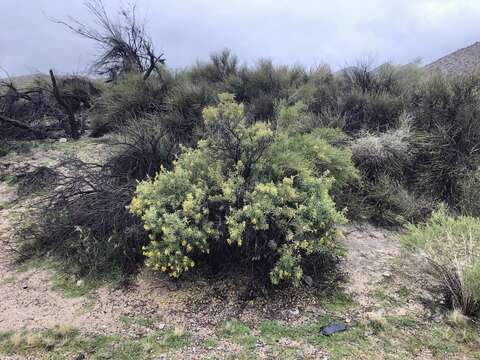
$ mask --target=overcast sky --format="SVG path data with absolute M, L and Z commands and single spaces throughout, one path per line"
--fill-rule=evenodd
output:
M 270 58 L 276 63 L 313 65 L 326 62 L 334 69 L 354 64 L 359 59 L 374 59 L 377 64 L 386 61 L 406 63 L 421 57 L 426 64 L 450 52 L 480 40 L 480 0 L 251 0 L 136 0 L 139 15 L 147 21 L 147 29 L 154 41 L 156 48 L 164 52 L 169 66 L 175 68 L 184 67 L 198 60 L 206 60 L 211 52 L 227 47 L 249 64 L 260 58 Z M 78 37 L 62 26 L 51 22 L 49 18 L 66 19 L 69 14 L 87 23 L 90 18 L 81 0 L 0 0 L 0 66 L 12 75 L 46 72 L 51 66 L 58 72 L 84 72 L 95 55 L 95 46 L 89 41 Z M 106 7 L 115 13 L 121 3 L 119 0 L 104 0 Z

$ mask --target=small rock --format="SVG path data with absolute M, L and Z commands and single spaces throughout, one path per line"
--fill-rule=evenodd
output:
M 65 138 L 61 138 L 57 141 L 60 143 L 66 143 L 68 140 Z
M 25 283 L 22 287 L 23 289 L 27 289 L 28 287 L 27 283 L 26 285 Z
M 301 313 L 300 312 L 298 308 L 292 308 L 294 309 L 289 309 L 288 312 L 289 315 L 293 316 L 297 316 Z
M 371 321 L 380 319 L 384 317 L 386 312 L 385 309 L 381 308 L 379 310 L 366 313 L 365 315 L 367 319 Z
M 80 287 L 84 285 L 84 281 L 85 280 L 81 279 L 77 281 L 76 284 L 77 287 Z
M 78 353 L 76 357 L 75 356 L 75 360 L 82 360 L 86 359 L 85 355 L 82 353 Z
M 255 345 L 257 348 L 264 347 L 265 345 L 265 344 L 262 340 L 258 340 Z
M 405 308 L 399 308 L 397 311 L 397 315 L 400 316 L 404 316 L 408 314 L 408 310 Z
M 387 271 L 383 273 L 382 274 L 383 277 L 388 279 L 392 277 L 392 273 L 391 273 Z

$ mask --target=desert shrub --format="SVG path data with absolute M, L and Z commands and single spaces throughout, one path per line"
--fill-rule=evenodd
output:
M 307 106 L 303 102 L 299 101 L 292 105 L 288 105 L 287 101 L 283 100 L 276 104 L 275 109 L 275 117 L 272 121 L 278 131 L 294 134 L 307 133 L 321 127 L 334 128 L 343 128 L 344 124 L 344 118 L 340 114 L 326 111 L 320 114 L 314 113 L 308 110 Z
M 210 55 L 210 62 L 206 63 L 197 63 L 191 70 L 191 76 L 194 82 L 206 81 L 212 83 L 218 83 L 225 82 L 229 78 L 236 75 L 238 70 L 238 58 L 234 55 L 227 48 L 218 53 L 214 53 Z
M 294 104 L 289 106 L 286 101 L 280 101 L 275 108 L 275 124 L 278 131 L 286 132 L 290 134 L 295 134 L 308 132 L 319 126 L 320 122 L 319 117 L 312 113 L 308 113 L 305 103 L 297 102 Z
M 246 66 L 239 69 L 236 76 L 232 77 L 227 83 L 228 87 L 238 100 L 245 104 L 247 115 L 251 116 L 254 120 L 260 120 L 265 121 L 273 118 L 275 111 L 275 104 L 282 99 L 287 99 L 291 92 L 306 82 L 308 78 L 307 74 L 304 69 L 300 67 L 274 66 L 270 60 L 260 60 L 253 69 Z
M 176 124 L 181 124 L 182 117 L 177 117 L 173 114 L 158 114 L 148 116 L 142 119 L 131 120 L 130 124 L 120 129 L 119 133 L 113 142 L 116 149 L 114 155 L 109 158 L 105 166 L 113 176 L 124 179 L 125 182 L 130 179 L 141 180 L 149 176 L 153 176 L 160 168 L 161 164 L 168 167 L 172 162 L 175 155 L 178 151 L 178 144 L 176 137 L 175 131 L 182 127 L 175 127 Z
M 150 241 L 144 249 L 148 265 L 176 277 L 194 267 L 197 263 L 222 264 L 243 264 L 255 269 L 264 278 L 269 278 L 273 284 L 288 282 L 298 285 L 303 277 L 302 259 L 311 255 L 326 256 L 337 253 L 335 224 L 345 221 L 343 215 L 335 210 L 335 205 L 329 194 L 333 179 L 326 170 L 319 175 L 310 160 L 304 157 L 302 152 L 277 153 L 292 145 L 282 137 L 277 139 L 268 125 L 260 121 L 250 126 L 246 120 L 243 106 L 236 103 L 231 94 L 220 94 L 218 107 L 207 107 L 203 112 L 207 134 L 196 149 L 186 149 L 175 162 L 172 170 L 161 169 L 154 180 L 140 182 L 130 206 L 130 211 L 140 217 L 149 235 Z
M 402 241 L 407 244 L 422 251 L 426 257 L 431 269 L 431 273 L 439 282 L 449 303 L 453 308 L 461 310 L 465 315 L 480 315 L 480 224 L 477 218 L 462 216 L 455 218 L 448 215 L 444 208 L 440 208 L 425 224 L 410 227 L 410 233 L 402 236 Z
M 359 183 L 355 184 L 348 195 L 347 193 L 341 194 L 346 197 L 338 202 L 341 204 L 345 203 L 349 210 L 348 216 L 354 219 L 370 221 L 378 225 L 389 226 L 407 225 L 409 223 L 416 223 L 422 220 L 430 214 L 433 204 L 427 199 L 421 197 L 407 189 L 403 181 L 397 179 L 391 176 L 384 174 L 372 180 L 362 179 Z
M 58 172 L 57 186 L 54 191 L 44 197 L 38 204 L 39 208 L 33 220 L 23 222 L 30 225 L 19 229 L 18 234 L 21 241 L 20 252 L 24 258 L 49 254 L 59 258 L 65 265 L 66 270 L 82 276 L 103 277 L 134 272 L 143 261 L 141 246 L 144 245 L 145 234 L 139 220 L 130 214 L 126 208 L 132 198 L 136 183 L 121 181 L 109 173 L 109 169 L 95 164 L 89 164 L 75 158 L 68 158 L 58 165 L 63 170 Z
M 297 135 L 293 136 L 279 135 L 277 140 L 271 147 L 271 157 L 277 159 L 279 163 L 285 163 L 298 161 L 303 162 L 307 161 L 309 168 L 315 175 L 320 177 L 326 172 L 334 178 L 333 189 L 339 190 L 359 179 L 358 172 L 352 162 L 350 150 L 339 145 L 346 143 L 347 137 L 341 130 L 328 128 L 320 128 L 308 134 Z
M 480 217 L 480 170 L 476 170 L 465 173 L 464 177 L 459 181 L 459 192 L 458 197 L 456 200 L 456 207 L 462 214 L 471 216 Z
M 477 150 L 480 139 L 480 78 L 476 76 L 472 76 L 448 78 L 437 74 L 426 79 L 418 87 L 413 97 L 415 127 L 419 130 L 415 138 L 418 155 L 416 163 L 417 185 L 421 191 L 428 192 L 451 205 L 454 206 L 461 193 L 461 183 L 468 172 L 476 170 L 480 163 L 480 156 Z
M 413 144 L 413 132 L 411 128 L 411 117 L 404 115 L 399 119 L 400 127 L 381 133 L 362 132 L 351 144 L 352 158 L 361 175 L 361 180 L 342 192 L 339 197 L 338 203 L 347 205 L 349 209 L 349 216 L 354 219 L 369 220 L 382 225 L 403 225 L 409 222 L 418 222 L 429 214 L 429 209 L 432 205 L 428 198 L 419 196 L 412 191 L 409 185 L 412 175 L 412 168 L 415 157 L 415 149 Z
M 17 87 L 13 82 L 6 82 L 0 81 L 0 111 L 3 115 L 21 122 L 38 130 L 54 126 L 58 127 L 59 119 L 62 120 L 62 112 L 58 105 L 51 94 L 48 90 L 48 82 L 37 80 L 34 83 L 22 88 Z M 34 139 L 40 136 L 29 131 L 4 122 L 0 122 L 0 138 L 21 140 L 25 139 Z
M 400 97 L 389 94 L 385 92 L 375 93 L 366 93 L 355 90 L 341 97 L 340 104 L 341 112 L 345 118 L 345 130 L 349 133 L 356 133 L 361 130 L 384 131 L 394 128 L 398 125 L 397 121 L 399 117 L 404 110 L 404 106 L 403 101 Z
M 339 78 L 338 103 L 338 109 L 345 118 L 345 130 L 349 133 L 355 134 L 362 130 L 381 132 L 398 127 L 399 116 L 408 108 L 408 100 L 413 91 L 424 75 L 417 63 L 403 66 L 396 66 L 386 63 L 373 70 L 367 63 L 345 69 Z
M 172 123 L 176 129 L 175 132 L 177 134 L 178 142 L 190 146 L 194 144 L 202 135 L 203 129 L 202 109 L 207 106 L 214 104 L 216 96 L 212 88 L 204 83 L 194 83 L 186 79 L 180 79 L 172 88 L 166 99 L 166 112 L 172 114 L 169 119 L 177 119 Z
M 158 76 L 152 76 L 145 80 L 141 74 L 135 73 L 126 74 L 121 77 L 118 82 L 114 83 L 107 87 L 101 97 L 96 101 L 91 113 L 91 127 L 93 136 L 99 136 L 125 125 L 133 118 L 137 118 L 155 112 L 159 111 L 164 107 L 165 97 L 170 87 L 172 80 L 166 71 L 163 79 Z
M 128 212 L 126 207 L 132 200 L 137 180 L 141 180 L 158 172 L 162 166 L 170 168 L 173 160 L 179 149 L 179 140 L 192 137 L 184 135 L 184 131 L 193 132 L 192 128 L 184 125 L 185 119 L 181 114 L 162 112 L 131 120 L 129 124 L 121 128 L 113 141 L 115 151 L 103 165 L 86 163 L 77 159 L 67 159 L 58 165 L 62 169 L 58 173 L 54 191 L 41 200 L 38 214 L 30 227 L 20 231 L 20 236 L 23 240 L 22 253 L 26 256 L 48 253 L 55 255 L 66 264 L 67 270 L 83 276 L 98 277 L 125 275 L 135 272 L 142 263 L 144 258 L 141 248 L 145 242 L 146 236 L 140 220 Z
M 371 179 L 375 178 L 380 175 L 387 174 L 398 178 L 402 178 L 406 172 L 406 168 L 412 165 L 414 158 L 413 133 L 411 127 L 411 119 L 408 115 L 404 114 L 399 121 L 399 127 L 383 133 L 377 133 L 365 132 L 360 134 L 352 143 L 350 147 L 353 161 L 362 172 L 366 178 Z
M 306 83 L 294 89 L 289 98 L 289 101 L 294 102 L 301 102 L 305 104 L 309 112 L 319 115 L 337 112 L 340 93 L 339 83 L 328 66 L 323 65 L 316 68 L 308 73 L 308 79 Z

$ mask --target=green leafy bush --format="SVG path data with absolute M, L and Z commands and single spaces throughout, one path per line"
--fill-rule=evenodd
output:
M 441 207 L 426 224 L 409 227 L 410 232 L 402 237 L 402 241 L 408 245 L 421 250 L 425 255 L 432 270 L 432 274 L 440 283 L 451 306 L 462 311 L 465 315 L 480 315 L 480 223 L 477 218 L 462 216 L 455 218 L 447 215 L 445 209 Z
M 144 250 L 148 265 L 176 278 L 202 261 L 210 263 L 233 262 L 247 264 L 259 270 L 261 274 L 268 274 L 272 283 L 290 282 L 298 286 L 303 276 L 302 259 L 310 255 L 325 256 L 337 254 L 337 249 L 335 225 L 344 221 L 344 216 L 336 210 L 329 192 L 334 181 L 327 168 L 318 168 L 315 164 L 331 162 L 334 169 L 336 157 L 348 159 L 348 154 L 344 156 L 335 153 L 330 160 L 326 158 L 331 148 L 326 141 L 317 143 L 322 147 L 312 150 L 308 157 L 304 148 L 296 150 L 286 136 L 276 137 L 266 123 L 260 122 L 250 125 L 246 123 L 243 106 L 235 102 L 232 95 L 221 93 L 219 106 L 205 108 L 203 112 L 207 137 L 199 143 L 198 149 L 185 149 L 170 171 L 162 169 L 153 180 L 140 183 L 130 206 L 130 211 L 141 217 L 151 240 Z M 353 166 L 347 162 L 347 166 L 350 172 Z

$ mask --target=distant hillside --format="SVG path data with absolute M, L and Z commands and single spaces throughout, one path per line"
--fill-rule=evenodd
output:
M 465 74 L 480 71 L 480 42 L 477 42 L 472 45 L 458 50 L 437 60 L 425 67 L 429 70 L 451 74 Z
M 40 73 L 36 73 L 36 74 L 27 75 L 15 76 L 8 78 L 0 79 L 0 81 L 10 80 L 11 81 L 19 88 L 23 88 L 33 84 L 35 80 L 40 78 L 45 80 L 49 79 L 48 75 Z

